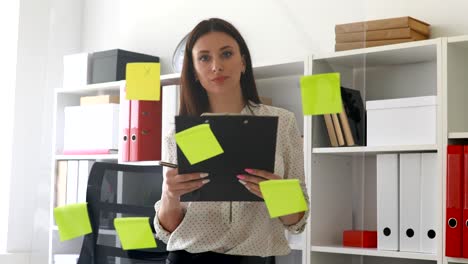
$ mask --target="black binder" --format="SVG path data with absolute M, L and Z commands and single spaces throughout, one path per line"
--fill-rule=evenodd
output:
M 360 91 L 343 87 L 341 87 L 341 93 L 342 99 L 348 120 L 350 127 L 352 135 L 356 145 L 362 146 L 366 146 L 366 138 L 365 134 L 366 128 L 366 113 L 360 92 Z
M 184 116 L 176 116 L 176 133 L 197 125 L 202 124 L 209 123 L 212 131 L 218 140 L 225 153 L 192 165 L 191 166 L 179 147 L 177 147 L 177 153 L 179 173 L 204 172 L 209 173 L 210 182 L 199 189 L 182 196 L 180 201 L 263 201 L 262 199 L 251 193 L 239 182 L 236 176 L 239 174 L 248 174 L 243 169 L 248 168 L 259 169 L 274 172 L 278 117 L 274 116 L 226 115 L 209 115 L 200 117 Z

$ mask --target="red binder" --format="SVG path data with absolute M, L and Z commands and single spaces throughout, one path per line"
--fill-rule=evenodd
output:
M 463 174 L 464 170 L 463 161 L 463 154 L 464 150 L 462 145 L 449 145 L 447 149 L 447 179 L 446 224 L 446 256 L 453 257 L 462 257 L 462 229 L 463 225 L 462 220 L 463 186 Z
M 466 144 L 464 147 L 464 161 L 463 180 L 464 184 L 462 185 L 464 186 L 463 193 L 463 222 L 461 223 L 462 229 L 462 255 L 464 258 L 468 258 L 468 227 L 466 224 L 468 220 L 468 147 Z
M 123 129 L 120 140 L 120 148 L 119 152 L 121 156 L 121 160 L 127 163 L 130 159 L 130 117 L 131 105 L 131 101 L 126 99 L 123 99 L 121 103 L 121 108 L 122 112 L 121 115 L 122 129 Z M 123 98 L 127 98 L 126 97 L 125 91 L 124 90 L 124 94 Z
M 352 247 L 373 248 L 377 248 L 377 231 L 357 230 L 347 230 L 343 231 L 343 246 Z
M 121 139 L 122 143 L 121 160 L 125 162 L 128 162 L 130 159 L 130 129 L 131 128 L 127 127 L 123 129 L 123 134 Z
M 161 145 L 162 105 L 162 101 L 145 101 L 131 100 L 130 137 L 130 161 L 136 161 L 161 160 Z

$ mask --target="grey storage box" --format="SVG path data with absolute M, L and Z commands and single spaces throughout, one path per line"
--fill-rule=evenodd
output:
M 98 52 L 93 53 L 92 62 L 92 73 L 91 84 L 116 81 L 125 79 L 126 64 L 130 62 L 159 62 L 159 57 L 117 49 L 113 50 L 110 50 Z

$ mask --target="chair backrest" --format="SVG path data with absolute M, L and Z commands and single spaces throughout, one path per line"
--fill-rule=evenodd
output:
M 164 263 L 167 256 L 166 245 L 161 241 L 157 240 L 157 248 L 138 250 L 122 250 L 113 222 L 115 217 L 149 217 L 151 226 L 154 234 L 153 222 L 154 218 L 154 203 L 161 198 L 163 175 L 162 166 L 140 166 L 111 163 L 95 162 L 89 175 L 86 198 L 88 205 L 88 210 L 93 233 L 85 235 L 79 259 L 77 264 L 152 263 Z

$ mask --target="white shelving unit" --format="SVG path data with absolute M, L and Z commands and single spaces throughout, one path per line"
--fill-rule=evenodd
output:
M 273 106 L 284 108 L 294 113 L 300 130 L 305 132 L 304 123 L 304 118 L 302 112 L 302 104 L 300 92 L 299 81 L 300 77 L 306 73 L 306 61 L 303 60 L 299 61 L 291 61 L 268 65 L 254 65 L 253 69 L 258 91 L 261 97 L 271 97 Z M 308 263 L 306 259 L 307 245 L 306 232 L 299 235 L 287 233 L 290 247 L 292 251 L 290 255 L 276 258 L 276 263 L 282 264 L 291 263 L 297 264 L 304 263 Z
M 443 93 L 444 97 L 444 105 L 443 109 L 445 118 L 443 127 L 444 131 L 444 138 L 443 142 L 444 146 L 443 159 L 443 172 L 447 170 L 447 162 L 446 158 L 447 152 L 445 147 L 449 144 L 468 144 L 468 120 L 466 117 L 468 94 L 468 35 L 462 36 L 451 37 L 444 39 L 443 45 L 445 57 L 443 62 L 445 66 L 443 69 L 444 83 L 443 83 L 446 88 Z M 443 204 L 442 216 L 443 222 L 443 229 L 445 234 L 446 204 L 446 178 L 444 173 L 443 182 L 443 194 L 442 198 Z M 444 257 L 443 264 L 454 263 L 468 263 L 468 259 L 460 258 Z M 445 243 L 444 245 L 443 256 L 445 256 Z
M 58 229 L 53 218 L 53 213 L 55 194 L 55 179 L 56 173 L 55 169 L 58 161 L 85 160 L 113 162 L 117 162 L 118 158 L 118 154 L 86 155 L 62 155 L 64 140 L 64 110 L 66 106 L 75 106 L 79 105 L 81 96 L 101 95 L 104 94 L 119 95 L 121 90 L 125 85 L 125 81 L 114 81 L 116 82 L 103 83 L 86 85 L 85 87 L 80 87 L 58 88 L 54 90 L 54 95 L 53 132 L 52 139 L 53 145 L 52 149 L 53 157 L 52 161 L 51 184 L 50 218 L 49 227 L 49 263 L 52 264 L 54 254 L 79 254 L 83 238 L 79 238 L 63 242 L 59 241 Z
M 113 82 L 88 85 L 84 87 L 63 88 L 55 89 L 55 102 L 53 146 L 53 167 L 54 169 L 58 160 L 96 160 L 116 162 L 135 165 L 146 166 L 158 165 L 160 161 L 124 162 L 121 161 L 119 154 L 99 155 L 62 155 L 63 143 L 64 115 L 64 108 L 67 106 L 79 105 L 79 100 L 81 96 L 97 95 L 104 94 L 123 95 L 122 91 L 125 86 L 125 81 Z M 272 98 L 274 105 L 288 109 L 294 112 L 301 127 L 303 121 L 299 87 L 298 86 L 298 77 L 304 74 L 304 61 L 295 61 L 269 65 L 265 65 L 254 67 L 254 70 L 257 81 L 257 85 L 260 95 Z M 51 216 L 49 242 L 49 263 L 52 263 L 53 254 L 79 254 L 81 247 L 82 240 L 80 238 L 65 242 L 59 242 L 57 229 L 52 218 L 54 194 L 52 194 L 51 205 Z M 163 87 L 163 97 L 165 92 L 170 93 L 170 100 L 163 101 L 163 107 L 169 107 L 178 108 L 178 92 L 174 93 L 172 89 L 178 90 L 177 86 L 180 82 L 180 73 L 161 75 L 161 83 Z M 291 247 L 295 252 L 306 252 L 305 236 L 288 235 L 292 238 Z M 168 116 L 163 116 L 163 124 L 166 117 L 166 122 L 171 123 L 170 119 L 176 113 L 175 109 L 170 109 Z M 305 254 L 301 254 L 294 253 L 292 257 L 283 257 L 289 264 L 291 259 L 295 259 Z M 116 233 L 108 230 L 102 230 L 102 234 L 113 235 Z M 51 183 L 53 187 L 55 180 L 55 170 L 51 174 Z M 121 189 L 124 187 L 118 184 L 117 188 Z
M 376 154 L 392 153 L 435 152 L 438 158 L 438 179 L 439 193 L 434 195 L 442 196 L 442 172 L 443 152 L 442 107 L 437 107 L 436 144 L 422 145 L 360 146 L 352 147 L 330 147 L 328 135 L 322 118 L 318 116 L 305 118 L 305 156 L 307 175 L 310 180 L 309 190 L 311 197 L 311 219 L 308 225 L 309 252 L 305 263 L 414 263 L 442 263 L 442 221 L 437 222 L 438 245 L 436 254 L 427 254 L 416 252 L 398 252 L 373 249 L 342 247 L 342 232 L 349 229 L 362 230 L 377 230 Z M 437 105 L 441 105 L 443 96 L 442 73 L 442 38 L 339 52 L 309 57 L 309 74 L 340 72 L 342 86 L 360 91 L 364 103 L 369 100 L 380 100 L 432 95 L 437 97 Z M 442 198 L 436 208 L 438 217 L 442 220 Z
M 362 155 L 360 154 L 372 155 L 388 153 L 393 153 L 416 152 L 430 152 L 437 151 L 437 145 L 400 145 L 396 146 L 362 146 L 344 147 L 326 147 L 314 148 L 311 153 L 318 154 L 325 154 L 348 155 Z
M 467 259 L 445 257 L 446 148 L 448 144 L 455 143 L 468 144 L 468 119 L 464 116 L 468 110 L 468 48 L 468 35 L 459 37 L 443 38 L 333 53 L 309 58 L 308 74 L 332 72 L 341 72 L 342 86 L 360 90 L 364 101 L 433 95 L 437 97 L 436 128 L 436 145 L 425 145 L 361 147 L 329 147 L 328 135 L 322 120 L 317 117 L 305 117 L 305 127 L 306 171 L 310 180 L 311 204 L 311 216 L 321 216 L 310 221 L 308 226 L 309 254 L 307 263 L 437 263 L 468 263 Z M 376 230 L 376 188 L 375 155 L 385 153 L 406 153 L 409 152 L 437 152 L 437 170 L 438 202 L 436 206 L 437 214 L 437 249 L 435 254 L 427 254 L 415 252 L 395 252 L 372 249 L 351 248 L 341 246 L 341 232 L 346 229 L 363 229 Z

